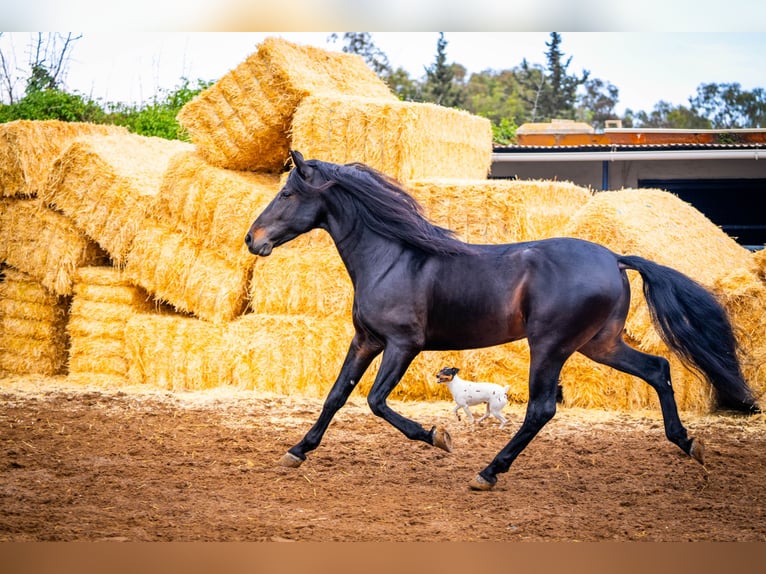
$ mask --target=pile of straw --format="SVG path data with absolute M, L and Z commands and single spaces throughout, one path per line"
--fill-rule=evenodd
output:
M 216 251 L 206 248 L 199 242 L 168 226 L 147 219 L 135 236 L 126 258 L 125 273 L 127 278 L 135 284 L 140 285 L 160 299 L 170 304 L 178 311 L 192 313 L 203 319 L 213 322 L 229 321 L 243 312 L 246 306 L 247 284 L 250 272 L 248 268 L 232 263 Z
M 157 194 L 170 159 L 173 155 L 194 149 L 189 143 L 128 134 L 120 135 L 83 137 L 72 143 L 55 162 L 46 188 L 42 194 L 44 201 L 73 220 L 76 225 L 108 252 L 115 264 L 122 265 L 133 240 L 151 204 L 151 198 Z
M 244 237 L 254 219 L 276 194 L 281 186 L 278 175 L 222 169 L 211 165 L 195 152 L 179 153 L 171 159 L 157 195 L 153 200 L 150 212 L 153 219 L 159 222 L 172 223 L 175 229 L 200 242 L 204 247 L 215 250 L 232 262 L 252 266 L 255 259 L 247 250 Z
M 225 357 L 226 348 L 223 337 L 226 325 L 216 325 L 194 318 L 168 314 L 148 314 L 136 313 L 129 318 L 125 327 L 125 343 L 128 360 L 128 380 L 133 385 L 145 385 L 173 390 L 205 389 L 230 384 L 232 364 Z
M 420 202 L 431 221 L 456 232 L 461 239 L 473 243 L 509 243 L 548 238 L 560 235 L 564 227 L 572 216 L 591 199 L 591 192 L 587 189 L 568 182 L 529 180 L 469 180 L 423 179 L 408 182 L 407 186 L 414 197 Z
M 142 289 L 129 283 L 119 269 L 101 266 L 79 267 L 76 274 L 67 330 L 70 342 L 68 365 L 68 378 L 78 382 L 99 384 L 104 383 L 127 382 L 128 360 L 125 345 L 125 326 L 132 315 L 139 312 L 150 312 L 154 307 L 151 297 Z
M 603 244 L 618 253 L 638 255 L 675 268 L 714 290 L 716 281 L 728 275 L 732 269 L 747 268 L 751 262 L 750 253 L 727 235 L 694 207 L 668 192 L 650 189 L 637 189 L 598 193 L 572 218 L 565 230 L 566 234 Z M 704 412 L 713 408 L 713 397 L 709 385 L 683 366 L 664 344 L 653 326 L 643 295 L 641 278 L 636 272 L 628 272 L 632 293 L 630 313 L 625 331 L 627 341 L 647 352 L 664 356 L 670 360 L 676 397 L 680 409 Z M 643 389 L 645 383 L 635 378 L 615 377 L 610 370 L 608 389 L 617 397 L 634 397 L 646 395 L 646 405 L 641 398 L 636 407 L 656 406 L 655 397 Z M 567 388 L 565 395 L 574 404 L 591 403 L 595 391 L 582 381 L 594 373 L 592 363 L 586 362 L 587 374 L 578 369 L 571 372 L 572 379 L 561 378 Z M 631 406 L 620 401 L 606 407 L 623 409 Z
M 764 281 L 766 281 L 766 248 L 753 252 L 753 267 L 756 274 Z
M 302 46 L 272 36 L 259 45 L 257 51 L 213 85 L 184 106 L 177 116 L 178 121 L 188 132 L 204 158 L 213 165 L 236 170 L 279 171 L 288 157 L 289 131 L 293 113 L 302 99 L 313 94 L 329 93 L 362 94 L 392 100 L 396 99 L 385 84 L 377 77 L 359 55 L 330 52 L 309 46 Z
M 11 267 L 4 267 L 0 276 L 0 375 L 9 374 L 30 374 L 53 375 L 64 374 L 66 367 L 68 342 L 66 332 L 68 302 L 66 298 L 54 295 L 28 275 Z
M 18 120 L 0 125 L 0 196 L 36 196 L 44 189 L 51 166 L 64 149 L 77 137 L 91 135 L 126 134 L 127 130 L 122 127 L 53 120 L 38 121 Z
M 0 260 L 27 274 L 55 295 L 70 295 L 72 291 L 73 276 L 77 268 L 84 265 L 104 264 L 109 257 L 95 242 L 91 240 L 67 217 L 46 207 L 39 199 L 34 198 L 30 199 L 0 198 Z
M 489 120 L 459 110 L 426 103 L 401 102 L 397 100 L 330 94 L 323 94 L 304 99 L 296 110 L 292 125 L 292 148 L 298 150 L 307 158 L 337 163 L 362 162 L 401 181 L 426 178 L 447 178 L 486 179 L 491 165 L 492 141 L 491 124 Z
M 256 313 L 270 315 L 307 315 L 320 318 L 331 317 L 344 317 L 350 322 L 353 293 L 353 287 L 344 265 L 334 245 L 312 245 L 308 246 L 288 244 L 275 249 L 268 258 L 258 260 L 253 270 L 253 274 L 249 286 L 250 309 Z

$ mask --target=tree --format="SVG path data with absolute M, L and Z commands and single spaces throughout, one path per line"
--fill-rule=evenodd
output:
M 437 50 L 435 62 L 431 66 L 426 68 L 426 78 L 423 88 L 423 99 L 428 102 L 432 102 L 447 107 L 460 107 L 463 102 L 463 95 L 456 78 L 457 74 L 465 75 L 465 68 L 456 64 L 448 65 L 446 61 L 446 51 L 447 41 L 441 31 L 437 43 Z
M 604 129 L 606 120 L 615 119 L 619 119 L 614 110 L 619 98 L 619 91 L 617 87 L 610 83 L 597 78 L 586 80 L 584 84 L 585 93 L 579 97 L 577 112 L 580 120 L 588 123 L 596 129 Z
M 648 113 L 641 111 L 635 113 L 631 110 L 626 110 L 626 117 L 630 119 L 631 125 L 635 127 L 654 128 L 697 129 L 707 129 L 711 128 L 711 121 L 701 116 L 693 109 L 688 108 L 684 106 L 674 106 L 670 103 L 665 101 L 661 101 L 656 104 L 652 112 Z
M 763 88 L 757 88 L 752 91 L 744 91 L 739 83 L 720 84 L 711 83 L 699 85 L 695 96 L 689 98 L 691 109 L 709 120 L 715 129 L 758 128 L 766 126 L 766 93 Z
M 562 62 L 564 55 L 560 48 L 562 39 L 560 33 L 552 32 L 547 47 L 546 57 L 548 63 L 546 68 L 534 67 L 530 66 L 525 59 L 522 61 L 519 80 L 523 87 L 522 93 L 525 100 L 531 107 L 531 121 L 550 120 L 554 118 L 564 118 L 571 119 L 575 117 L 578 87 L 587 81 L 590 73 L 586 71 L 580 76 L 567 74 L 567 70 L 572 60 L 571 55 L 566 62 Z
M 343 35 L 344 44 L 342 48 L 342 52 L 356 54 L 361 56 L 367 64 L 379 77 L 384 78 L 388 76 L 392 70 L 387 55 L 375 45 L 369 32 L 345 32 Z M 332 33 L 329 37 L 329 41 L 336 42 L 338 39 L 338 33 Z
M 189 141 L 188 135 L 176 120 L 177 114 L 184 105 L 212 83 L 198 80 L 196 86 L 192 87 L 188 79 L 182 78 L 179 86 L 172 90 L 162 90 L 149 103 L 139 107 L 122 104 L 108 104 L 109 113 L 105 123 L 110 123 L 127 127 L 129 131 L 142 135 Z
M 27 49 L 27 65 L 29 72 L 24 81 L 25 90 L 23 95 L 17 94 L 17 87 L 22 79 L 19 75 L 23 67 L 18 64 L 11 40 L 0 44 L 0 69 L 3 100 L 11 105 L 30 93 L 61 88 L 63 86 L 74 46 L 83 35 L 39 32 L 31 35 Z

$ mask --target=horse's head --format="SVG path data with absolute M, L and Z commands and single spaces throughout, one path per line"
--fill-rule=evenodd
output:
M 294 166 L 285 184 L 275 197 L 253 223 L 245 237 L 245 242 L 250 252 L 256 255 L 268 256 L 274 247 L 281 245 L 318 226 L 324 211 L 324 203 L 321 193 L 334 182 L 324 180 L 311 165 L 312 161 L 306 161 L 298 151 L 291 151 L 290 153 Z

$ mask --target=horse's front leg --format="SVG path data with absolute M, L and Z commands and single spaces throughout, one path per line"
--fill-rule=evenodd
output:
M 440 448 L 448 452 L 452 452 L 452 442 L 449 433 L 442 427 L 433 426 L 429 431 L 425 429 L 418 423 L 407 418 L 396 412 L 388 406 L 387 399 L 391 392 L 400 381 L 412 361 L 420 350 L 406 347 L 399 347 L 388 344 L 385 349 L 378 374 L 368 395 L 368 403 L 373 413 L 387 421 L 411 440 L 419 440 Z
M 352 341 L 340 372 L 325 401 L 320 415 L 315 423 L 300 442 L 288 450 L 280 462 L 283 466 L 298 467 L 306 458 L 306 453 L 317 448 L 334 415 L 344 404 L 373 359 L 381 352 L 382 348 L 378 343 L 372 342 L 356 334 Z

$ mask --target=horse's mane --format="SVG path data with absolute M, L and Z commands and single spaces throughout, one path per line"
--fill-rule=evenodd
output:
M 320 174 L 322 179 L 332 184 L 325 193 L 331 193 L 334 201 L 351 203 L 357 218 L 368 228 L 385 237 L 394 238 L 407 245 L 428 254 L 458 254 L 472 252 L 471 246 L 457 239 L 454 231 L 433 224 L 425 216 L 422 206 L 394 179 L 364 164 L 352 163 L 343 165 L 313 160 L 305 162 Z M 306 182 L 300 178 L 296 178 L 305 186 Z

